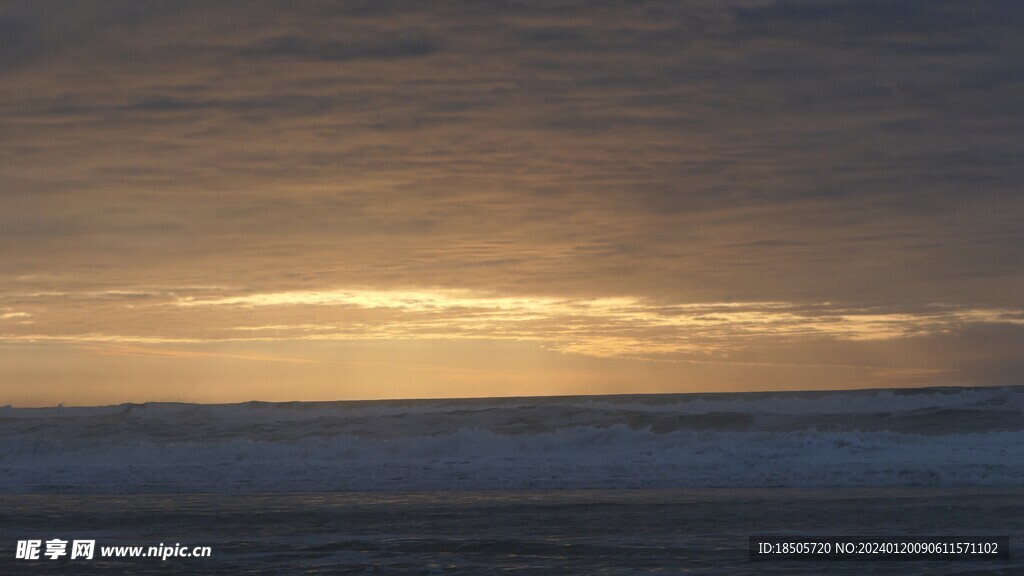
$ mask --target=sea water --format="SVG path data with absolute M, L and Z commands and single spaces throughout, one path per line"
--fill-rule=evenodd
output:
M 1012 575 L 1024 573 L 1024 488 L 887 487 L 883 488 L 775 488 L 582 491 L 378 492 L 265 494 L 0 495 L 0 574 L 238 574 L 242 575 L 385 574 L 405 575 L 442 574 L 475 576 L 495 574 L 574 575 L 683 574 L 705 575 L 788 574 Z M 1012 557 L 1007 561 L 749 561 L 747 546 L 749 535 L 801 535 L 920 536 L 949 534 L 972 536 L 1010 535 Z M 20 538 L 96 539 L 98 546 L 210 546 L 210 558 L 173 558 L 14 560 L 14 542 Z
M 923 486 L 1019 486 L 1024 484 L 1024 387 L 998 387 L 825 392 L 350 402 L 249 403 L 226 405 L 155 403 L 86 408 L 0 408 L 0 493 L 243 492 L 604 489 L 708 487 Z
M 154 403 L 85 408 L 0 408 L 0 574 L 731 574 L 1021 574 L 1024 527 L 1024 387 L 854 391 L 353 402 L 248 403 L 228 405 Z M 749 561 L 747 547 L 750 536 L 926 537 L 943 535 L 1011 538 L 1008 561 Z M 97 558 L 17 559 L 18 541 L 95 541 Z M 210 548 L 210 558 L 100 558 L 100 548 L 114 546 Z

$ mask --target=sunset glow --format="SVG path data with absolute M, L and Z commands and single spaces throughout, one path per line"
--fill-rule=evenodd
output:
M 276 4 L 256 1 L 244 12 L 213 4 L 113 2 L 55 11 L 17 2 L 0 10 L 0 134 L 0 404 L 36 406 L 155 400 L 214 401 L 530 395 L 1013 384 L 1023 368 L 1024 310 L 1021 86 L 1015 66 L 1023 47 L 996 5 L 940 5 L 887 13 L 869 2 L 812 10 L 800 3 L 758 1 L 551 6 L 518 4 L 484 10 L 471 3 L 436 5 Z

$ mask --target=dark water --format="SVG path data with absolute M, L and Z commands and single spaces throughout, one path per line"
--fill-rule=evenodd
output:
M 716 489 L 514 492 L 330 493 L 256 495 L 0 495 L 0 574 L 239 574 L 243 575 L 314 574 L 587 574 L 901 574 L 1011 575 L 1024 573 L 1021 544 L 1024 533 L 1024 488 L 849 488 L 779 489 Z M 747 537 L 760 534 L 903 536 L 912 535 L 1010 535 L 1011 560 L 980 562 L 750 562 L 747 558 Z M 100 546 L 174 544 L 212 546 L 213 557 L 200 559 L 178 558 L 15 560 L 17 539 L 95 539 Z
M 357 402 L 297 402 L 220 405 L 156 403 L 74 408 L 0 408 L 0 493 L 273 493 L 373 491 L 566 490 L 847 486 L 1019 486 L 1024 475 L 1024 387 L 992 387 L 806 392 L 640 395 L 546 398 L 452 399 Z

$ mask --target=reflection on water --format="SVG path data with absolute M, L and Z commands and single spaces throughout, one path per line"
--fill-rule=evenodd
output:
M 1024 532 L 1024 488 L 828 488 L 824 489 L 721 489 L 513 492 L 340 493 L 249 495 L 28 495 L 0 496 L 0 574 L 473 574 L 902 574 L 1021 574 L 1024 570 L 1018 547 Z M 832 562 L 826 563 L 748 562 L 746 544 L 750 534 L 885 535 L 1010 535 L 1010 562 Z M 98 545 L 208 545 L 214 549 L 212 559 L 59 560 L 15 561 L 17 539 L 95 539 Z

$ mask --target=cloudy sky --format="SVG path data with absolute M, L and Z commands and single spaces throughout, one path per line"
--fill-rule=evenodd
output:
M 869 0 L 332 2 L 32 1 L 0 2 L 0 405 L 95 404 L 145 400 L 226 401 L 698 391 L 1024 383 L 1024 4 L 1016 1 Z

